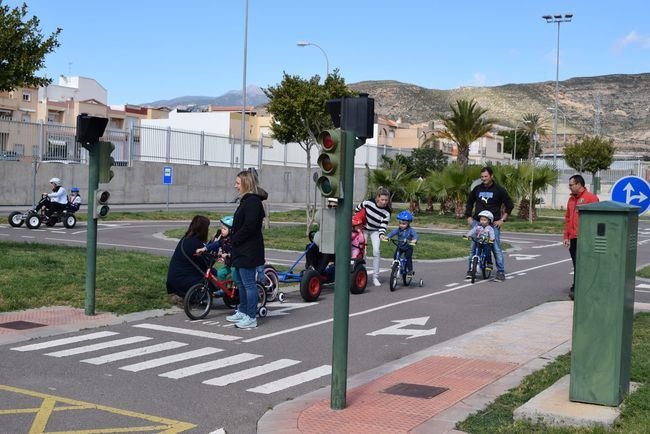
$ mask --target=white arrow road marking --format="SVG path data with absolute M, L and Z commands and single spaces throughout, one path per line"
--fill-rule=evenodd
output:
M 279 316 L 288 315 L 288 312 L 292 310 L 308 307 L 317 305 L 318 303 L 281 303 L 270 303 L 266 305 L 269 307 L 273 307 L 273 310 L 269 310 L 267 316 L 271 317 L 272 316 Z
M 510 254 L 509 257 L 514 258 L 519 261 L 520 260 L 532 260 L 540 256 L 541 255 L 536 255 L 516 254 Z
M 408 339 L 436 334 L 436 327 L 429 329 L 424 329 L 420 330 L 416 329 L 408 329 L 402 328 L 408 325 L 418 325 L 423 326 L 428 322 L 429 316 L 423 317 L 391 321 L 397 324 L 366 334 L 370 336 L 385 335 L 408 335 Z

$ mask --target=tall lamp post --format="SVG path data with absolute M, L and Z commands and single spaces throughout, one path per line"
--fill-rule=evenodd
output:
M 553 122 L 554 126 L 554 149 L 553 162 L 554 168 L 557 168 L 556 162 L 557 148 L 557 117 L 558 109 L 559 87 L 559 61 L 560 39 L 560 24 L 564 22 L 571 22 L 573 14 L 556 14 L 554 15 L 545 15 L 541 17 L 548 23 L 557 23 L 557 41 L 556 64 L 556 75 L 555 98 L 555 106 Z M 554 209 L 556 205 L 556 187 L 555 183 L 553 187 L 552 203 Z
M 326 70 L 327 76 L 326 74 L 325 80 L 329 75 L 329 60 L 327 54 L 324 49 L 320 46 L 318 44 L 307 41 L 299 41 L 297 44 L 298 46 L 303 47 L 310 46 L 314 46 L 320 49 L 325 57 L 326 61 Z
M 246 99 L 246 82 L 247 60 L 247 41 L 248 19 L 248 0 L 245 0 L 245 21 L 244 44 L 243 74 L 242 103 L 241 136 L 240 163 L 240 170 L 243 171 L 245 167 L 245 161 L 244 163 L 245 153 L 245 131 Z
M 563 145 L 566 145 L 566 117 L 565 113 L 562 109 L 558 108 L 559 113 L 563 116 Z M 552 111 L 556 110 L 555 109 L 555 107 L 548 107 L 547 110 Z

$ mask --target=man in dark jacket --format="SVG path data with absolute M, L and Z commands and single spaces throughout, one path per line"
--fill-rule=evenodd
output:
M 482 182 L 469 192 L 465 214 L 469 226 L 473 227 L 479 224 L 478 214 L 482 211 L 487 210 L 493 214 L 494 220 L 492 224 L 495 234 L 495 238 L 493 246 L 494 255 L 496 260 L 497 272 L 495 281 L 505 281 L 505 270 L 503 253 L 500 246 L 500 230 L 503 223 L 511 213 L 514 206 L 512 200 L 506 190 L 501 186 L 495 183 L 493 179 L 493 170 L 489 167 L 482 167 L 480 176 Z M 468 271 L 466 278 L 471 278 L 471 273 Z M 502 206 L 506 207 L 502 214 Z

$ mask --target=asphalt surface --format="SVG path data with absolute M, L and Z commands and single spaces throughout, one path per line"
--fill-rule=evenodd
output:
M 332 346 L 333 291 L 326 287 L 317 303 L 304 303 L 297 292 L 288 292 L 285 304 L 269 304 L 270 316 L 259 320 L 260 327 L 253 330 L 237 330 L 224 321 L 229 311 L 219 301 L 205 320 L 190 322 L 183 313 L 0 347 L 3 368 L 0 383 L 12 386 L 196 424 L 190 432 L 205 433 L 223 428 L 228 432 L 255 432 L 256 421 L 271 407 L 329 384 Z M 371 287 L 363 294 L 350 296 L 348 376 L 368 370 L 549 301 L 566 300 L 571 278 L 571 260 L 558 235 L 508 233 L 506 227 L 502 238 L 514 247 L 506 253 L 507 280 L 501 283 L 478 279 L 475 285 L 463 280 L 466 264 L 464 259 L 441 261 L 415 261 L 416 278 L 425 281 L 423 286 L 399 287 L 394 293 L 388 290 L 386 270 L 380 276 L 384 284 L 380 287 Z M 185 226 L 186 222 L 117 222 L 99 224 L 99 247 L 140 250 L 170 256 L 176 242 L 162 238 L 159 234 L 169 228 Z M 84 246 L 85 232 L 83 224 L 72 230 L 49 228 L 33 231 L 4 224 L 0 226 L 0 240 L 33 241 Z M 145 361 L 206 348 L 215 352 L 194 358 L 139 370 L 132 365 Z M 49 343 L 61 338 L 85 336 L 100 331 L 117 333 L 111 336 L 53 347 L 19 350 L 26 345 Z M 179 347 L 144 356 L 140 354 L 121 359 L 96 359 L 117 353 L 176 341 Z M 650 224 L 641 221 L 639 231 L 637 265 L 650 264 Z M 125 338 L 133 338 L 117 347 L 101 348 L 78 354 L 64 351 L 97 343 L 112 342 Z M 286 265 L 297 257 L 297 253 L 268 250 L 267 261 Z M 81 425 L 87 421 L 70 416 L 51 419 L 49 430 L 63 430 L 69 423 Z M 636 302 L 650 302 L 650 286 L 637 281 Z M 16 417 L 6 432 L 23 432 L 24 419 Z M 85 416 L 95 424 L 104 420 L 98 416 Z M 236 382 L 238 372 L 246 372 L 248 377 Z M 388 268 L 390 261 L 382 261 L 383 270 Z M 213 367 L 203 364 L 215 360 Z

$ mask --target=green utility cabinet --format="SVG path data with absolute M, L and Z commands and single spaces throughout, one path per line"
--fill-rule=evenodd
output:
M 639 208 L 611 201 L 578 206 L 579 220 L 573 318 L 571 370 L 570 381 L 570 400 L 581 402 L 613 406 L 619 405 L 629 388 L 637 242 L 638 216 Z

